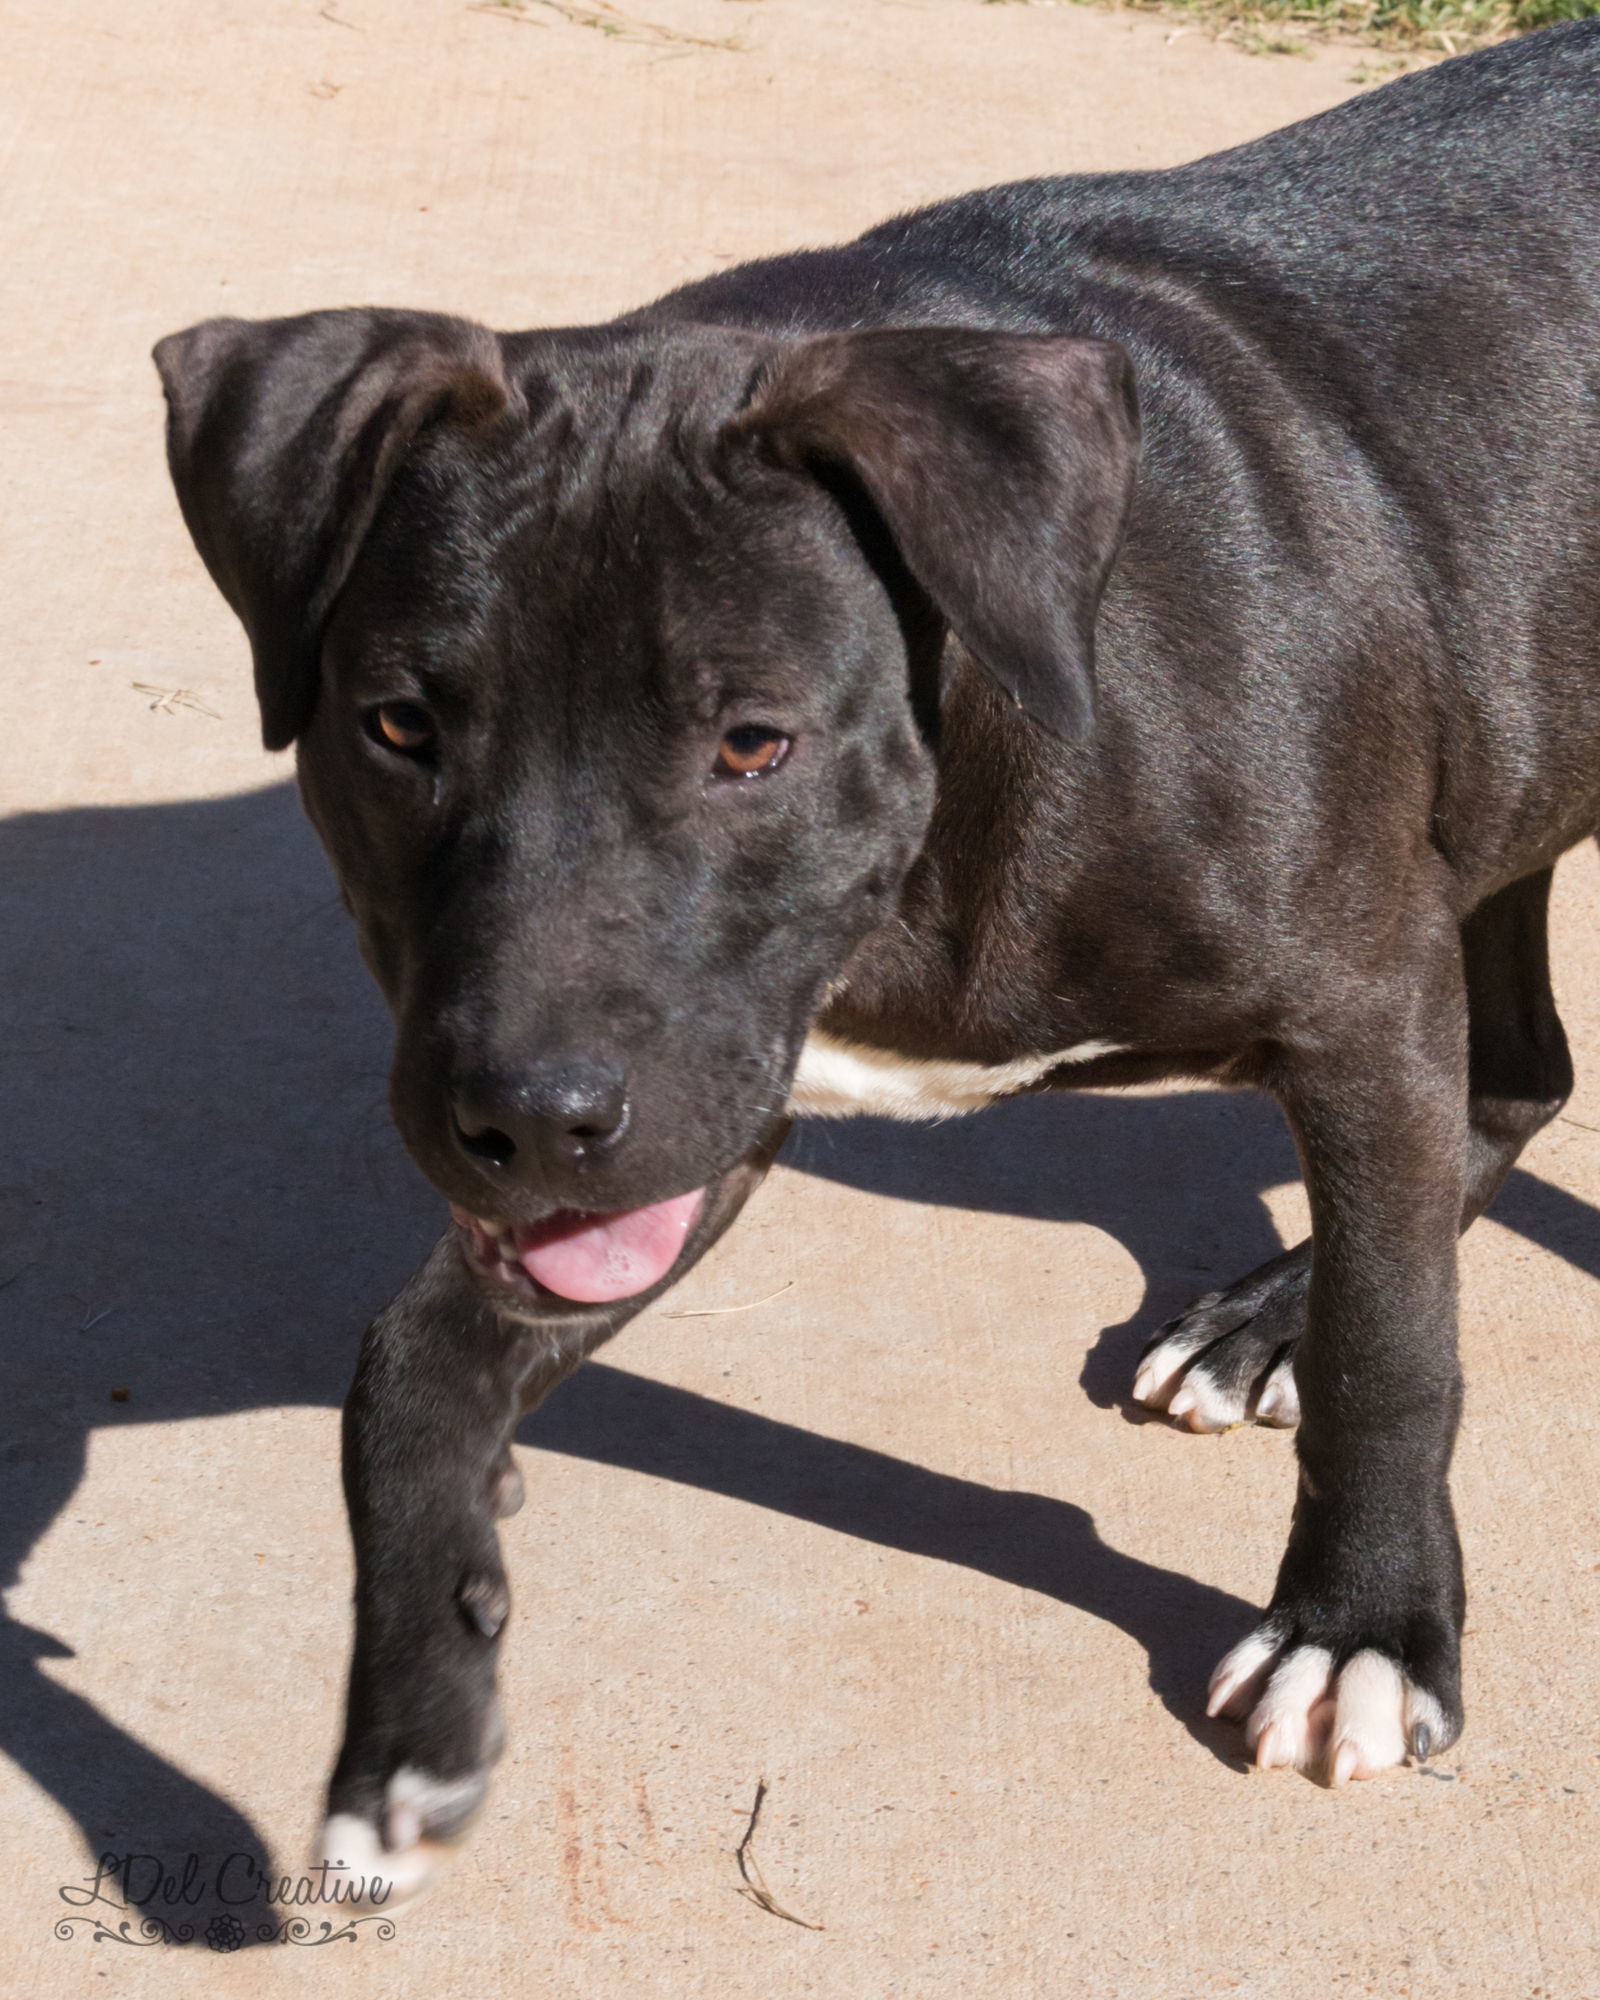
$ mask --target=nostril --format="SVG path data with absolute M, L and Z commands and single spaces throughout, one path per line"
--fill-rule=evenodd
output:
M 578 1119 L 571 1122 L 557 1121 L 568 1136 L 584 1144 L 594 1144 L 619 1138 L 628 1121 L 628 1104 L 619 1093 L 603 1104 L 587 1106 Z
M 456 1134 L 463 1149 L 470 1157 L 498 1167 L 510 1165 L 516 1154 L 516 1145 L 509 1135 L 495 1127 L 486 1126 L 470 1131 L 457 1118 L 456 1123 Z
M 589 1058 L 549 1058 L 532 1066 L 523 1079 L 519 1100 L 527 1115 L 538 1122 L 549 1136 L 574 1143 L 581 1148 L 598 1147 L 619 1137 L 629 1118 L 626 1085 L 622 1072 L 609 1063 Z

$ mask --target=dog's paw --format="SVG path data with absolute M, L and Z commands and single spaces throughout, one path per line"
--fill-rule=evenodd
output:
M 1258 1769 L 1290 1768 L 1321 1775 L 1332 1787 L 1375 1776 L 1412 1758 L 1420 1762 L 1454 1742 L 1462 1725 L 1452 1696 L 1443 1698 L 1411 1679 L 1391 1655 L 1372 1646 L 1353 1652 L 1336 1669 L 1333 1654 L 1326 1646 L 1293 1643 L 1269 1620 L 1231 1650 L 1212 1673 L 1207 1713 L 1246 1721 L 1246 1740 Z
M 389 1781 L 376 1819 L 355 1811 L 334 1811 L 324 1823 L 314 1847 L 312 1866 L 319 1871 L 324 1899 L 354 1910 L 391 1910 L 417 1895 L 435 1877 L 454 1842 L 482 1802 L 488 1784 L 484 1772 L 445 1780 L 408 1765 L 400 1767 Z
M 1293 1346 L 1303 1327 L 1309 1259 L 1302 1248 L 1284 1254 L 1230 1288 L 1206 1295 L 1161 1329 L 1141 1357 L 1133 1387 L 1134 1400 L 1197 1432 L 1217 1432 L 1250 1421 L 1287 1429 L 1299 1422 L 1300 1406 L 1292 1366 Z

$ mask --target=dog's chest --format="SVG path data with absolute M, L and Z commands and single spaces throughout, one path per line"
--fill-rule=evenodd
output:
M 915 1059 L 813 1030 L 805 1043 L 791 1089 L 788 1109 L 794 1115 L 834 1117 L 863 1114 L 914 1120 L 933 1120 L 976 1111 L 1002 1097 L 1024 1089 L 1061 1065 L 1121 1052 L 1120 1044 L 1098 1039 L 1086 1040 L 1064 1050 L 993 1065 L 956 1061 Z

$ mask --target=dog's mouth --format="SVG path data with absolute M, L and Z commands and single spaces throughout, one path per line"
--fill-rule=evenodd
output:
M 703 1188 L 647 1206 L 601 1214 L 565 1208 L 533 1224 L 509 1225 L 486 1220 L 452 1204 L 451 1214 L 463 1233 L 470 1261 L 486 1278 L 525 1295 L 548 1295 L 571 1303 L 600 1304 L 635 1297 L 657 1285 L 671 1271 L 703 1209 L 707 1190 Z

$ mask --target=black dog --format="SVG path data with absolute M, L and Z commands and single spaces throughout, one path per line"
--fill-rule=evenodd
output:
M 332 1784 L 328 1852 L 405 1886 L 480 1800 L 498 1741 L 493 1661 L 508 1602 L 493 1521 L 520 1498 L 508 1442 L 520 1414 L 686 1268 L 731 1221 L 798 1111 L 930 1114 L 1015 1091 L 1198 1076 L 1273 1091 L 1297 1134 L 1314 1238 L 1182 1316 L 1145 1358 L 1135 1393 L 1198 1428 L 1299 1418 L 1299 1498 L 1270 1610 L 1214 1677 L 1212 1709 L 1247 1715 L 1258 1761 L 1363 1777 L 1456 1739 L 1463 1588 L 1447 1476 L 1459 1408 L 1455 1242 L 1571 1087 L 1546 971 L 1546 900 L 1554 860 L 1600 826 L 1600 23 L 1584 22 L 1454 61 L 1254 144 L 1175 171 L 1038 181 L 975 194 L 882 226 L 850 246 L 740 267 L 602 327 L 505 335 L 432 314 L 369 310 L 204 324 L 160 344 L 175 484 L 200 553 L 251 635 L 267 744 L 299 743 L 301 785 L 398 1026 L 394 1113 L 457 1223 L 369 1335 L 347 1410 L 346 1479 L 360 1578 L 347 1736 Z

